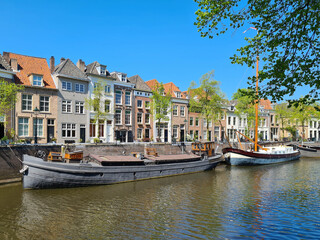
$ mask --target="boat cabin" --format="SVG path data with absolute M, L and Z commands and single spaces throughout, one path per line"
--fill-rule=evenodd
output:
M 192 153 L 196 154 L 197 155 L 202 155 L 210 157 L 214 155 L 215 154 L 214 151 L 215 142 L 193 142 L 192 145 Z

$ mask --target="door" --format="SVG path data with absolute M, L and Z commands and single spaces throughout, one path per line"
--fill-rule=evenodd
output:
M 180 142 L 184 142 L 184 129 L 181 129 L 180 132 Z
M 164 142 L 168 142 L 168 129 L 164 129 Z
M 120 130 L 120 135 L 119 137 L 120 139 L 119 138 L 120 142 L 126 142 L 126 132 L 128 131 L 123 130 L 121 132 Z
M 4 129 L 4 124 L 2 123 L 0 123 L 0 139 L 4 137 L 5 134 Z
M 80 141 L 81 143 L 85 143 L 86 136 L 85 131 L 86 133 L 86 128 L 84 127 L 80 127 Z
M 107 142 L 111 142 L 112 138 L 112 125 L 108 124 L 107 127 Z
M 55 128 L 54 125 L 54 119 L 48 119 L 47 122 L 47 142 L 51 142 L 54 140 L 52 140 L 54 137 Z M 55 139 L 54 139 L 55 141 L 57 140 Z

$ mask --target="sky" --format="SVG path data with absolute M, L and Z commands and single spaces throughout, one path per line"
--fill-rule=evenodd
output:
M 202 38 L 195 25 L 197 5 L 193 0 L 163 0 L 159 1 L 141 0 L 118 0 L 90 1 L 76 0 L 52 1 L 0 0 L 2 24 L 0 42 L 0 52 L 6 51 L 31 56 L 42 57 L 49 60 L 50 56 L 54 56 L 58 65 L 61 57 L 70 58 L 75 64 L 80 58 L 87 64 L 97 61 L 102 64 L 107 65 L 108 72 L 117 71 L 127 73 L 129 77 L 137 74 L 145 81 L 155 79 L 164 83 L 173 82 L 183 91 L 187 90 L 193 80 L 198 83 L 202 75 L 212 70 L 215 70 L 215 79 L 221 83 L 220 87 L 228 99 L 240 88 L 247 88 L 247 76 L 255 74 L 255 70 L 244 66 L 231 64 L 230 57 L 235 54 L 237 49 L 246 44 L 244 38 L 254 36 L 254 31 L 249 31 L 243 34 L 244 29 L 228 32 L 213 39 Z

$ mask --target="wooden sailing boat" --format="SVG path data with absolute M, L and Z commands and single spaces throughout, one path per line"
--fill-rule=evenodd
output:
M 263 147 L 258 144 L 258 101 L 259 103 L 258 97 L 255 101 L 255 137 L 254 141 L 237 131 L 237 135 L 240 147 L 240 148 L 227 147 L 222 149 L 226 163 L 232 165 L 257 165 L 270 164 L 288 161 L 299 159 L 300 155 L 299 150 L 295 150 L 292 146 L 284 146 L 284 145 L 268 147 Z M 254 150 L 245 150 L 242 146 L 240 141 L 239 134 L 240 134 L 250 141 L 254 143 Z M 257 51 L 256 64 L 256 96 L 258 96 L 258 77 L 259 61 L 259 55 Z

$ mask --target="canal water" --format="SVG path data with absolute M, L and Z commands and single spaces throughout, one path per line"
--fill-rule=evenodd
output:
M 301 159 L 293 162 L 266 166 L 248 167 L 217 166 L 217 170 L 201 173 L 106 186 L 66 189 L 40 190 L 23 190 L 21 184 L 8 185 L 0 187 L 0 239 L 183 239 L 320 239 L 320 159 Z

